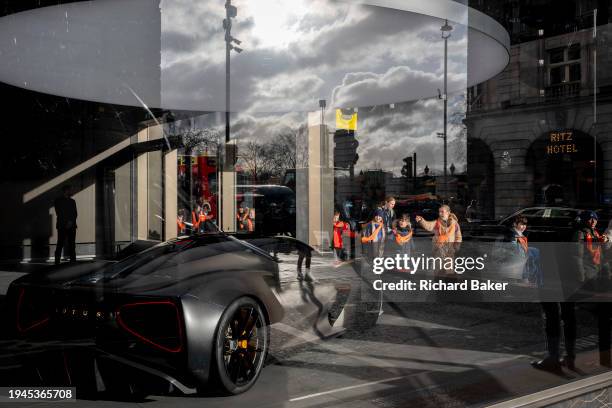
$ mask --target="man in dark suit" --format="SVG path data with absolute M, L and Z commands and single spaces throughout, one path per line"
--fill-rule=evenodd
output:
M 56 228 L 58 233 L 57 238 L 57 243 L 55 253 L 55 264 L 59 264 L 61 259 L 62 251 L 70 257 L 70 262 L 76 262 L 75 238 L 77 226 L 76 222 L 77 216 L 77 208 L 75 200 L 71 198 L 72 192 L 69 185 L 63 187 L 61 196 L 55 199 L 54 203 L 54 207 L 57 219 Z

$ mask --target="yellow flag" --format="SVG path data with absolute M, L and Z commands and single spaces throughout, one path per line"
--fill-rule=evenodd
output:
M 355 131 L 357 124 L 357 113 L 355 112 L 351 115 L 344 115 L 341 109 L 336 109 L 336 129 L 350 130 Z

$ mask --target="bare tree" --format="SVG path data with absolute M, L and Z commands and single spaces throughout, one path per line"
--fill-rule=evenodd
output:
M 269 146 L 253 141 L 247 141 L 239 151 L 239 156 L 243 164 L 243 167 L 246 173 L 250 175 L 254 183 L 259 183 L 268 179 L 273 172 L 274 166 Z
M 186 150 L 190 152 L 207 152 L 216 156 L 218 150 L 220 137 L 220 133 L 217 129 L 205 128 L 195 129 L 191 128 L 179 134 L 182 138 Z
M 264 152 L 270 156 L 270 160 L 272 164 L 274 175 L 281 177 L 287 169 L 295 169 L 296 165 L 296 146 L 295 131 L 279 134 Z

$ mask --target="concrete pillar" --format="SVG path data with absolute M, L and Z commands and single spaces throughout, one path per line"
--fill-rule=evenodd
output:
M 115 169 L 114 173 L 115 183 L 114 208 L 114 240 L 116 244 L 124 244 L 131 241 L 132 235 L 132 191 L 132 171 L 131 162 L 128 162 Z
M 334 206 L 333 151 L 332 141 L 327 128 L 320 120 L 320 112 L 309 113 L 308 132 L 304 136 L 305 140 L 297 140 L 298 145 L 305 143 L 308 148 L 304 149 L 306 156 L 303 161 L 303 167 L 296 169 L 297 227 L 297 238 L 306 242 L 320 251 L 329 251 L 333 232 L 332 222 Z
M 136 187 L 134 192 L 135 196 L 136 220 L 136 239 L 145 240 L 148 238 L 148 221 L 147 178 L 147 157 L 146 153 L 141 153 L 135 159 L 135 173 Z M 145 128 L 136 135 L 137 143 L 142 143 L 148 141 L 148 130 Z
M 226 232 L 236 232 L 236 176 L 235 165 L 236 141 L 231 141 L 225 145 L 225 151 L 223 163 L 221 164 L 220 181 L 219 185 L 220 187 L 219 202 L 221 229 Z
M 165 222 L 164 231 L 164 239 L 166 240 L 177 237 L 177 226 L 176 221 L 178 213 L 177 204 L 177 179 L 178 165 L 177 163 L 178 157 L 176 149 L 169 152 L 164 155 L 164 218 Z

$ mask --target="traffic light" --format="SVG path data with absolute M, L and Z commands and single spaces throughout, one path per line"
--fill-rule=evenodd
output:
M 401 170 L 401 175 L 406 178 L 412 178 L 413 176 L 413 158 L 412 156 L 408 156 L 403 159 L 404 165 Z
M 334 166 L 340 168 L 350 168 L 351 166 L 356 164 L 359 157 L 357 151 L 359 144 L 355 137 L 355 132 L 351 130 L 339 129 L 334 133 Z

